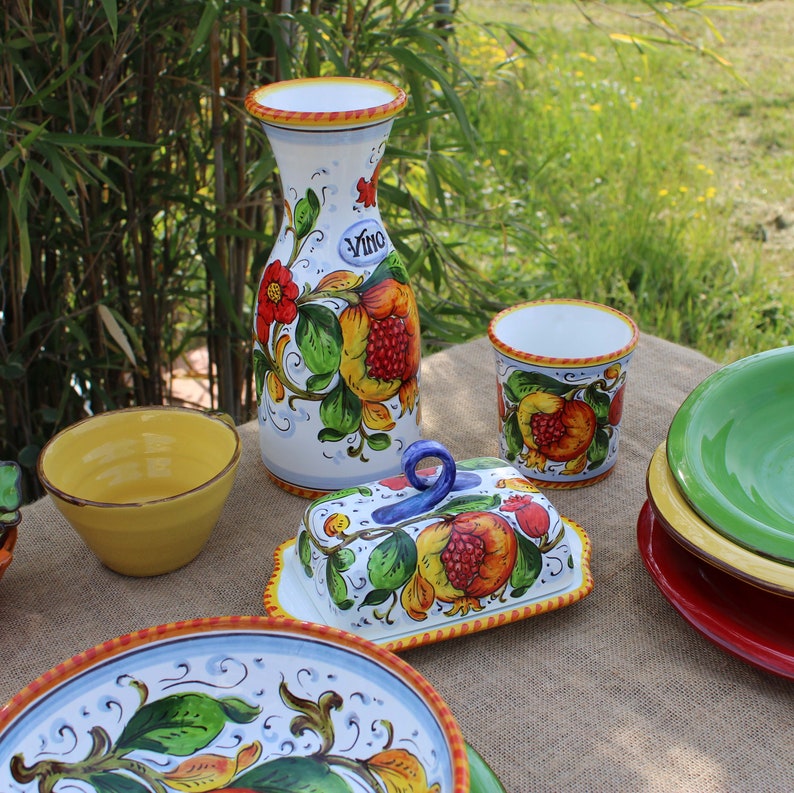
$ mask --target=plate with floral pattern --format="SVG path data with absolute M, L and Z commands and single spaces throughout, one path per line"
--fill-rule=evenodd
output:
M 27 686 L 0 709 L 0 789 L 5 793 L 153 793 L 210 793 L 235 790 L 257 793 L 279 790 L 309 793 L 387 793 L 404 790 L 467 793 L 470 789 L 469 752 L 451 711 L 425 678 L 396 656 L 362 638 L 325 626 L 252 616 L 209 618 L 158 626 L 113 639 L 69 659 Z M 495 793 L 500 789 L 495 779 L 480 793 Z

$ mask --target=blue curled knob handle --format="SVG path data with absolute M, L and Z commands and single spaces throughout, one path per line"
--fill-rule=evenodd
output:
M 448 450 L 438 442 L 427 440 L 419 440 L 410 445 L 404 452 L 401 459 L 402 468 L 408 482 L 420 492 L 395 503 L 383 506 L 373 511 L 372 518 L 380 524 L 393 524 L 410 518 L 428 511 L 446 497 L 453 487 L 456 477 L 456 467 L 454 459 Z M 440 474 L 434 478 L 421 477 L 417 472 L 417 467 L 421 461 L 428 457 L 438 458 L 442 464 Z
M 456 474 L 456 464 L 450 452 L 441 443 L 431 440 L 418 440 L 411 444 L 404 452 L 401 459 L 401 466 L 408 482 L 416 489 L 422 491 L 429 489 L 438 494 L 436 499 L 432 501 L 431 506 L 437 503 L 449 493 L 453 486 Z M 419 464 L 424 458 L 435 457 L 441 461 L 442 467 L 440 475 L 431 478 L 421 476 L 417 470 Z

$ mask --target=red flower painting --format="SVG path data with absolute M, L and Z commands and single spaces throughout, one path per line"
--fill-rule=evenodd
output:
M 269 338 L 270 326 L 277 321 L 284 324 L 288 324 L 296 318 L 297 314 L 296 300 L 299 290 L 293 279 L 291 271 L 283 266 L 280 260 L 276 259 L 266 267 L 260 285 L 257 307 L 256 328 L 257 337 L 261 344 L 266 344 Z
M 356 203 L 362 204 L 366 207 L 374 207 L 376 204 L 377 188 L 380 166 L 380 162 L 374 172 L 372 178 L 368 181 L 362 177 L 358 180 L 356 187 L 359 193 Z

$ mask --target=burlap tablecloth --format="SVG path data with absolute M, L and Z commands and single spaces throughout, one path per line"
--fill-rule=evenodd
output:
M 429 679 L 450 705 L 469 743 L 483 755 L 510 793 L 546 791 L 794 791 L 794 684 L 748 666 L 705 641 L 675 613 L 647 575 L 635 543 L 636 519 L 645 498 L 644 476 L 652 451 L 664 438 L 675 410 L 696 384 L 718 367 L 700 354 L 644 335 L 630 368 L 619 459 L 613 474 L 602 483 L 576 491 L 547 493 L 558 510 L 585 527 L 593 543 L 594 592 L 578 604 L 521 622 L 413 650 L 402 656 Z M 61 660 L 109 638 L 155 624 L 210 615 L 263 613 L 262 593 L 273 567 L 272 554 L 277 545 L 294 535 L 307 502 L 283 492 L 269 481 L 260 462 L 256 424 L 241 426 L 245 454 L 231 497 L 205 551 L 185 569 L 153 579 L 125 578 L 100 566 L 46 498 L 25 508 L 15 558 L 0 584 L 0 702 Z M 457 459 L 497 454 L 494 360 L 488 341 L 483 339 L 425 358 L 423 369 L 424 436 L 444 442 Z

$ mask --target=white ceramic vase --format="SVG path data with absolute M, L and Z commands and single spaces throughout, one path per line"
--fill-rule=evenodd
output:
M 398 473 L 403 450 L 420 437 L 420 341 L 418 311 L 406 271 L 383 226 L 376 198 L 379 166 L 394 119 L 407 100 L 404 91 L 390 84 L 366 79 L 333 77 L 285 81 L 255 89 L 246 99 L 246 109 L 263 124 L 279 169 L 284 201 L 283 223 L 260 280 L 254 325 L 254 362 L 262 459 L 271 478 L 288 491 L 311 497 Z

